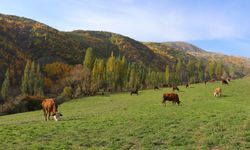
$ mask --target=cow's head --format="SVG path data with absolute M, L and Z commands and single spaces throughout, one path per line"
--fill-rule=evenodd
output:
M 57 113 L 53 114 L 53 116 L 56 122 L 57 121 L 59 120 L 61 116 L 64 116 L 59 112 L 55 112 Z

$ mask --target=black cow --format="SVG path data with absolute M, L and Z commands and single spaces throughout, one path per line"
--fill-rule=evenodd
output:
M 154 90 L 159 90 L 159 88 L 160 87 L 156 86 L 155 85 Z
M 134 89 L 136 90 L 132 90 L 130 94 L 132 96 L 134 94 L 140 95 L 138 93 L 138 89 Z

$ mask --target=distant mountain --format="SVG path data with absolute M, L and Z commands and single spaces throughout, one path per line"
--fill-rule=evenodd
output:
M 44 24 L 30 19 L 9 15 L 0 14 L 0 80 L 2 80 L 4 72 L 7 67 L 15 68 L 13 73 L 17 78 L 17 83 L 21 77 L 23 68 L 26 60 L 36 60 L 42 64 L 46 64 L 57 61 L 64 62 L 72 65 L 82 63 L 85 54 L 85 50 L 89 47 L 93 47 L 96 57 L 108 58 L 113 51 L 115 55 L 125 55 L 128 61 L 140 63 L 146 67 L 151 67 L 152 69 L 164 71 L 166 64 L 176 62 L 177 58 L 182 58 L 186 60 L 195 59 L 193 60 L 204 59 L 205 61 L 216 60 L 222 60 L 229 64 L 233 64 L 237 66 L 245 65 L 245 67 L 250 67 L 250 63 L 249 59 L 218 54 L 207 52 L 193 45 L 184 42 L 146 43 L 140 42 L 125 36 L 114 33 L 99 31 L 89 31 L 77 30 L 70 32 L 65 32 L 59 31 Z
M 225 55 L 220 53 L 209 52 L 191 44 L 184 42 L 169 42 L 159 43 L 155 43 L 149 42 L 151 43 L 143 43 L 146 45 L 155 52 L 170 58 L 178 57 L 182 57 L 190 59 L 191 58 L 195 57 L 196 59 L 200 59 L 208 61 L 222 61 L 226 64 L 230 65 L 234 65 L 240 67 L 245 66 L 243 67 L 250 68 L 250 59 L 248 58 Z

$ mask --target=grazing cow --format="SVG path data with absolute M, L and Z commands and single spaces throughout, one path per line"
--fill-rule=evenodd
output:
M 221 80 L 222 84 L 230 85 L 227 83 L 229 82 L 223 79 Z
M 160 87 L 156 86 L 155 85 L 154 90 L 159 90 L 159 88 Z
M 221 96 L 222 91 L 223 90 L 219 87 L 215 89 L 214 94 L 215 97 L 220 96 Z
M 107 90 L 108 92 L 112 92 L 112 88 L 108 88 Z
M 190 87 L 189 86 L 188 82 L 186 85 L 186 88 Z
M 45 120 L 46 121 L 48 121 L 49 120 L 51 115 L 54 117 L 55 121 L 58 121 L 61 115 L 62 117 L 62 114 L 57 110 L 58 106 L 55 101 L 55 99 L 50 98 L 52 99 L 44 99 L 42 102 L 42 106 L 44 114 Z
M 138 89 L 136 87 L 136 89 L 131 91 L 130 95 L 132 96 L 132 94 L 135 94 L 140 95 L 138 93 Z
M 169 86 L 168 84 L 163 84 L 162 86 L 165 88 Z
M 175 91 L 175 90 L 179 91 L 179 88 L 175 85 L 173 85 L 172 90 Z
M 164 93 L 163 95 L 163 99 L 162 103 L 166 106 L 166 101 L 172 101 L 173 104 L 176 104 L 176 102 L 179 106 L 180 103 L 178 94 L 172 93 Z

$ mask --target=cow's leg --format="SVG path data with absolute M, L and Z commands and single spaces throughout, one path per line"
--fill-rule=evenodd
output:
M 44 120 L 47 121 L 47 114 L 45 109 L 43 109 L 44 115 Z
M 51 112 L 49 112 L 48 115 L 48 120 L 50 120 Z

